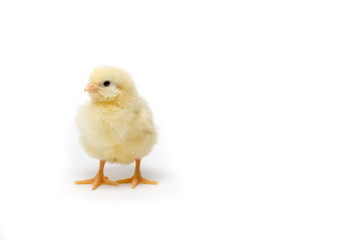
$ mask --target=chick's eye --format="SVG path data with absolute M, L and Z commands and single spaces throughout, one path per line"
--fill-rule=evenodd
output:
M 106 87 L 110 85 L 110 81 L 104 81 L 103 83 L 103 87 L 104 86 Z

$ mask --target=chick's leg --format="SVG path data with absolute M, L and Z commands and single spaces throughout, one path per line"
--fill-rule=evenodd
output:
M 109 180 L 107 176 L 106 178 L 103 173 L 105 162 L 104 160 L 100 160 L 99 170 L 98 171 L 97 175 L 93 178 L 85 180 L 75 181 L 76 184 L 93 184 L 92 190 L 94 190 L 99 186 L 103 184 L 117 186 L 115 185 L 119 185 L 117 183 Z
M 142 177 L 141 175 L 140 168 L 140 164 L 141 160 L 140 159 L 136 159 L 135 161 L 136 163 L 134 175 L 130 178 L 125 179 L 116 181 L 118 184 L 125 183 L 131 183 L 131 187 L 134 188 L 139 184 L 157 184 L 157 182 L 155 181 L 148 180 Z

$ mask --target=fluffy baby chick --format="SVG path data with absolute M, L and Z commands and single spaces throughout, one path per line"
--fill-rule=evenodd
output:
M 80 141 L 86 152 L 92 157 L 100 159 L 99 171 L 95 177 L 87 180 L 76 181 L 76 184 L 93 184 L 93 191 L 101 184 L 114 185 L 121 183 L 130 183 L 133 189 L 138 183 L 151 184 L 157 184 L 157 182 L 148 180 L 142 177 L 140 171 L 140 165 L 141 159 L 147 155 L 152 149 L 156 141 L 157 136 L 154 125 L 151 112 L 147 104 L 138 94 L 131 78 L 129 74 L 119 68 L 107 66 L 101 66 L 93 71 L 90 77 L 89 83 L 85 89 L 90 95 L 91 101 L 80 107 L 76 121 L 80 132 Z M 126 179 L 115 181 L 110 181 L 103 173 L 105 162 L 123 164 L 131 164 L 134 160 L 136 164 L 134 175 Z

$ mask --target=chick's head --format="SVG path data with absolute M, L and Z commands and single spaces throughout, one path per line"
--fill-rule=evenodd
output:
M 84 90 L 88 92 L 92 100 L 98 102 L 109 102 L 116 101 L 129 96 L 134 93 L 135 89 L 133 83 L 129 74 L 123 70 L 115 67 L 107 66 L 102 66 L 93 70 L 89 80 L 88 84 Z

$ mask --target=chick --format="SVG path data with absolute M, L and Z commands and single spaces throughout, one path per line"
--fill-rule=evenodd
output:
M 121 183 L 131 183 L 132 188 L 141 183 L 148 184 L 157 184 L 157 182 L 145 179 L 141 176 L 140 167 L 141 159 L 150 153 L 157 139 L 157 135 L 153 121 L 152 114 L 145 100 L 138 95 L 130 75 L 126 72 L 118 68 L 109 66 L 101 66 L 93 71 L 90 77 L 89 82 L 84 91 L 89 93 L 91 101 L 81 106 L 79 109 L 76 121 L 80 134 L 80 140 L 81 144 L 89 156 L 100 159 L 100 163 L 98 172 L 94 178 L 74 182 L 77 184 L 93 184 L 93 191 L 101 184 L 112 185 L 117 185 Z M 134 160 L 136 164 L 134 175 L 126 179 L 115 181 L 110 181 L 103 173 L 105 162 L 123 164 L 131 164 Z

